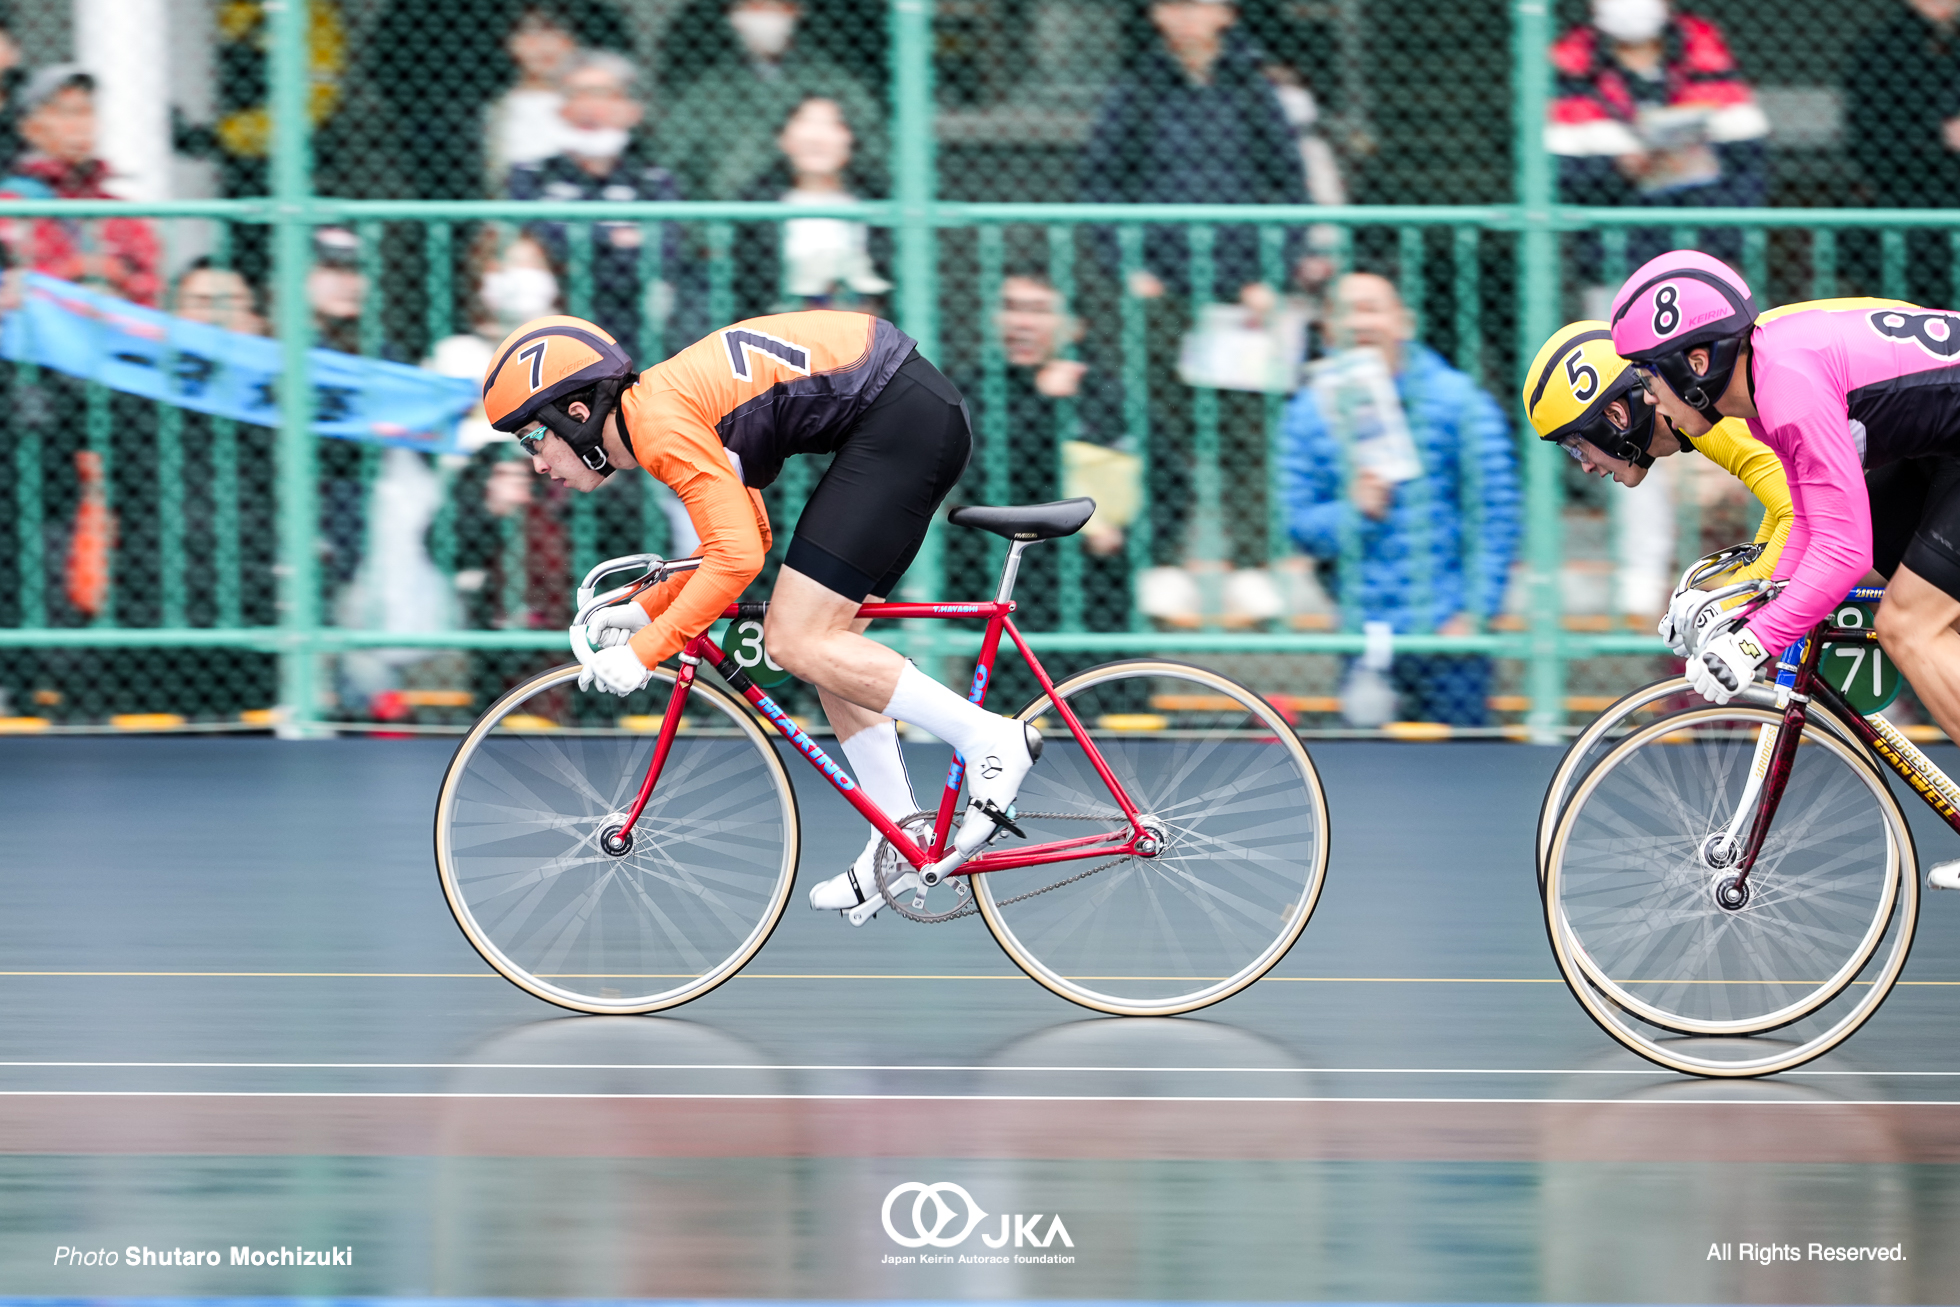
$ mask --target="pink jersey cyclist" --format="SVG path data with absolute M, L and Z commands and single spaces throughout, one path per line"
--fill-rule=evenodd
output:
M 1800 304 L 1762 314 L 1751 336 L 1751 376 L 1758 417 L 1748 420 L 1752 433 L 1777 453 L 1785 466 L 1796 514 L 1779 572 L 1790 579 L 1785 591 L 1749 620 L 1749 629 L 1773 651 L 1791 644 L 1831 611 L 1871 568 L 1873 534 L 1864 471 L 1916 456 L 1960 451 L 1960 315 L 1879 301 L 1839 300 Z
M 1777 573 L 1789 582 L 1781 595 L 1752 616 L 1746 627 L 1708 639 L 1689 660 L 1688 678 L 1706 698 L 1726 703 L 1779 651 L 1819 621 L 1873 565 L 1874 505 L 1883 516 L 1886 562 L 1898 561 L 1876 621 L 1880 641 L 1949 735 L 1960 731 L 1960 482 L 1951 472 L 1960 449 L 1960 315 L 1881 299 L 1816 301 L 1758 315 L 1747 284 L 1729 267 L 1695 251 L 1676 251 L 1649 262 L 1618 292 L 1611 319 L 1615 348 L 1648 375 L 1652 399 L 1683 436 L 1694 439 L 1724 417 L 1739 417 L 1785 463 L 1795 521 Z M 1909 520 L 1912 539 L 1900 552 L 1897 541 Z
M 1881 528 L 1885 566 L 1897 559 L 1874 623 L 1880 643 L 1950 739 L 1960 734 L 1960 458 L 1960 314 L 1886 301 L 1818 301 L 1759 316 L 1747 285 L 1731 268 L 1695 251 L 1674 251 L 1641 267 L 1614 300 L 1611 323 L 1616 350 L 1648 376 L 1650 398 L 1681 434 L 1692 441 L 1724 417 L 1739 417 L 1785 463 L 1795 521 L 1777 570 L 1787 587 L 1739 628 L 1716 632 L 1692 651 L 1686 670 L 1693 688 L 1719 705 L 1740 693 L 1773 656 L 1824 617 L 1874 563 L 1873 525 Z M 1933 888 L 1960 890 L 1960 858 L 1931 867 L 1926 880 Z M 1911 537 L 1901 552 L 1897 541 L 1910 521 Z

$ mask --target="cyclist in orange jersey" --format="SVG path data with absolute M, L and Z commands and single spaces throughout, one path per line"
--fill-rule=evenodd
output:
M 818 309 L 736 322 L 638 374 L 613 338 L 590 322 L 564 315 L 535 319 L 512 333 L 497 350 L 484 379 L 485 412 L 495 428 L 515 434 L 539 471 L 586 493 L 634 462 L 675 490 L 700 536 L 702 564 L 593 619 L 587 636 L 599 652 L 582 682 L 624 696 L 645 685 L 655 667 L 709 627 L 759 574 L 773 537 L 761 494 L 793 454 L 834 455 L 798 521 L 765 618 L 765 645 L 778 664 L 818 688 L 823 708 L 865 793 L 896 821 L 918 810 L 899 749 L 894 719 L 913 722 L 950 743 L 966 762 L 969 810 L 953 842 L 967 856 L 994 836 L 1042 746 L 1035 728 L 987 711 L 925 675 L 895 652 L 865 637 L 858 607 L 889 595 L 916 555 L 937 506 L 961 477 L 971 452 L 970 424 L 963 397 L 892 323 L 862 314 Z M 850 869 L 811 889 L 812 907 L 844 911 L 879 895 L 871 863 L 881 838 L 875 834 Z

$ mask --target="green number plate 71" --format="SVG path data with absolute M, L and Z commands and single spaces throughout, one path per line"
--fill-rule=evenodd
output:
M 1875 642 L 1830 643 L 1822 650 L 1818 674 L 1842 694 L 1856 711 L 1865 716 L 1880 712 L 1894 701 L 1903 687 L 1903 677 Z M 1845 604 L 1834 612 L 1831 622 L 1840 627 L 1850 629 L 1869 629 L 1874 622 L 1875 606 L 1870 604 Z

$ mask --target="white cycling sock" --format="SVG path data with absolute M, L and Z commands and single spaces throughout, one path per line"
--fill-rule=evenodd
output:
M 894 821 L 898 821 L 919 809 L 904 762 L 894 721 L 886 719 L 849 737 L 841 744 L 860 789 Z
M 991 713 L 925 675 L 908 661 L 900 676 L 889 704 L 883 709 L 885 715 L 920 726 L 950 744 L 962 757 L 976 756 L 994 746 L 1010 728 L 1018 730 L 1007 718 Z

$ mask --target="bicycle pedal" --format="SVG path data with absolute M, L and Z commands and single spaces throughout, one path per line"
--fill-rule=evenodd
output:
M 1025 831 L 1017 823 L 1018 812 L 1011 803 L 1004 811 L 993 800 L 988 800 L 976 805 L 980 814 L 992 820 L 996 828 L 995 834 L 1004 829 L 1023 839 L 1027 838 Z

